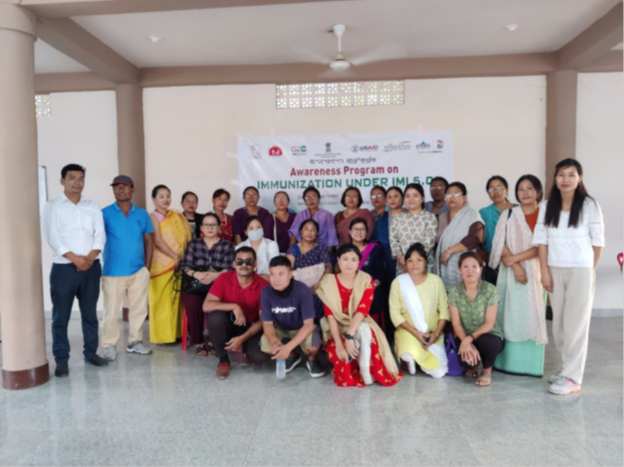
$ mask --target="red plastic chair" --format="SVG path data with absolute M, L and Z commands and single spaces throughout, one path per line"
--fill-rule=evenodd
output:
M 622 252 L 617 255 L 617 259 L 620 266 L 621 271 L 623 270 L 624 264 L 624 252 L 623 254 Z
M 185 310 L 183 310 L 183 323 L 182 340 L 181 344 L 183 352 L 187 350 L 187 342 L 188 326 L 188 322 L 187 315 Z

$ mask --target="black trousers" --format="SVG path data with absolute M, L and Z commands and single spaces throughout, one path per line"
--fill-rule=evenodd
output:
M 84 343 L 83 354 L 85 358 L 93 356 L 96 352 L 99 344 L 98 331 L 98 321 L 96 309 L 100 291 L 101 265 L 97 259 L 91 268 L 84 272 L 79 272 L 73 264 L 53 264 L 50 276 L 50 289 L 53 306 L 52 327 L 52 350 L 56 363 L 68 362 L 70 353 L 70 346 L 67 333 L 68 325 L 71 315 L 74 298 L 78 299 L 81 316 Z
M 504 340 L 493 334 L 488 333 L 480 336 L 474 343 L 475 346 L 479 352 L 482 364 L 484 369 L 488 369 L 493 367 L 496 358 L 499 353 L 501 353 L 504 348 Z M 462 360 L 461 363 L 462 367 L 468 370 L 476 369 L 478 365 L 470 365 Z M 459 349 L 460 342 L 458 339 L 457 344 Z
M 231 338 L 239 336 L 245 333 L 250 326 L 236 326 L 231 320 L 232 312 L 214 311 L 208 314 L 207 326 L 211 341 L 214 347 L 217 358 L 227 355 L 228 351 L 225 348 L 226 344 Z M 262 336 L 262 332 L 260 332 L 244 342 L 243 347 L 243 351 L 251 362 L 258 365 L 266 362 L 270 360 L 271 356 L 262 352 L 260 348 L 260 341 Z

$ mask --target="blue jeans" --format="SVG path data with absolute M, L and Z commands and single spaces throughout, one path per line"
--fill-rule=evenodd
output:
M 98 330 L 98 321 L 96 308 L 100 290 L 101 266 L 100 261 L 96 260 L 91 268 L 84 272 L 79 272 L 73 264 L 53 264 L 50 276 L 50 288 L 53 307 L 52 321 L 53 355 L 57 363 L 69 361 L 70 347 L 67 332 L 74 299 L 78 299 L 81 314 L 84 345 L 83 354 L 86 359 L 95 354 L 99 345 Z

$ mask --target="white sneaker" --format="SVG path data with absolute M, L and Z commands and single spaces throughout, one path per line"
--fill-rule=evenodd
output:
M 552 384 L 554 384 L 558 382 L 562 377 L 559 373 L 552 373 L 548 378 L 548 382 Z
M 152 353 L 152 349 L 143 346 L 142 342 L 136 342 L 126 347 L 126 352 L 131 353 L 136 353 L 142 355 L 148 355 Z
M 409 354 L 404 354 L 401 356 L 401 360 L 406 363 L 408 367 L 408 371 L 410 375 L 415 375 L 416 373 L 416 366 L 414 358 Z
M 105 360 L 111 362 L 116 360 L 117 356 L 116 347 L 114 346 L 108 346 L 104 348 L 103 357 Z
M 581 385 L 566 377 L 561 377 L 558 381 L 550 386 L 548 390 L 551 393 L 557 395 L 568 395 L 577 392 L 581 391 Z

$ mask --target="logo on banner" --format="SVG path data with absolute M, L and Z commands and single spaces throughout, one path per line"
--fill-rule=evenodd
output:
M 431 149 L 431 146 L 424 141 L 423 141 L 415 146 L 418 151 L 422 151 L 426 150 Z
M 293 156 L 300 156 L 307 155 L 307 149 L 306 145 L 302 145 L 300 146 L 292 146 L 291 148 L 291 152 Z
M 340 156 L 341 154 L 342 153 L 332 152 L 332 143 L 330 142 L 326 142 L 325 145 L 325 152 L 323 153 L 318 153 L 314 154 L 317 156 L 324 157 L 331 157 Z
M 283 153 L 280 147 L 276 146 L 272 146 L 269 150 L 269 156 L 282 156 L 283 154 Z
M 352 145 L 351 149 L 353 153 L 364 152 L 377 152 L 379 146 L 375 145 L 359 145 L 355 144 L 353 145 Z
M 261 159 L 262 157 L 261 152 L 262 154 L 262 150 L 261 147 L 257 144 L 255 144 L 250 146 L 249 150 L 250 156 L 254 159 Z
M 384 152 L 405 151 L 410 150 L 411 148 L 411 143 L 408 141 L 403 141 L 396 144 L 392 143 L 388 144 L 389 145 L 384 146 Z
M 438 149 L 442 149 L 444 147 L 444 143 L 443 140 L 437 140 L 437 145 L 436 145 Z

